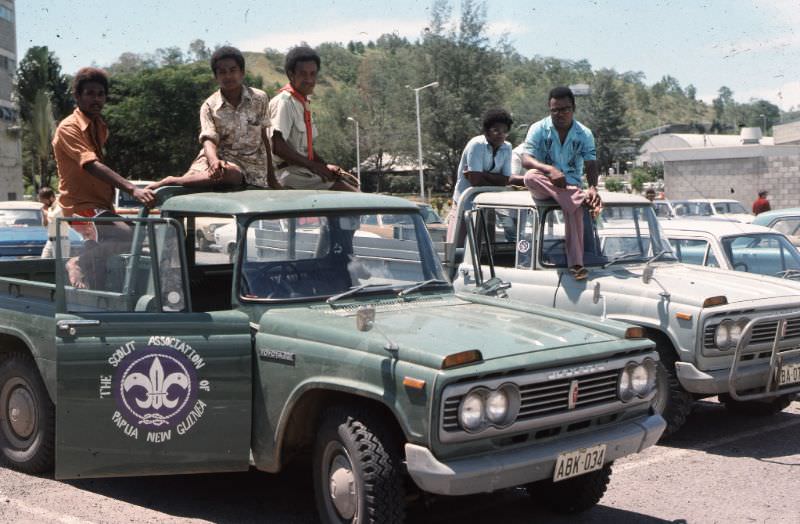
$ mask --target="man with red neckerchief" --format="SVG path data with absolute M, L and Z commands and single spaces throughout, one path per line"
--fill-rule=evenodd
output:
M 272 145 L 276 166 L 276 177 L 281 186 L 288 189 L 326 189 L 348 191 L 359 191 L 355 187 L 340 179 L 339 174 L 342 168 L 333 164 L 327 164 L 314 150 L 314 143 L 317 133 L 313 120 L 308 97 L 313 93 L 321 63 L 319 55 L 308 46 L 300 46 L 292 49 L 286 54 L 285 69 L 289 82 L 269 103 Z

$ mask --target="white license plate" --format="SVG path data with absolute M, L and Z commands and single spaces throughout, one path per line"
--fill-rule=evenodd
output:
M 553 479 L 554 482 L 560 481 L 603 468 L 606 449 L 606 444 L 601 444 L 596 446 L 580 449 L 575 451 L 560 453 L 557 459 Z
M 800 363 L 791 363 L 789 364 L 784 364 L 780 367 L 779 372 L 779 385 L 784 385 L 798 383 L 800 382 Z

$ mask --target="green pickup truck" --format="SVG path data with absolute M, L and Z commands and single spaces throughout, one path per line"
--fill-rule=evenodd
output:
M 55 469 L 56 478 L 152 475 L 256 469 L 278 473 L 294 458 L 311 458 L 317 507 L 323 522 L 402 522 L 409 490 L 461 496 L 525 485 L 532 496 L 562 511 L 579 511 L 596 504 L 606 489 L 613 461 L 656 443 L 666 424 L 653 410 L 657 353 L 640 328 L 492 297 L 492 280 L 476 291 L 456 294 L 444 276 L 417 206 L 402 199 L 376 195 L 302 191 L 189 192 L 172 187 L 159 190 L 160 217 L 126 218 L 131 238 L 100 247 L 87 243 L 81 259 L 7 261 L 0 265 L 0 455 L 6 465 L 29 473 Z M 232 218 L 237 224 L 237 248 L 232 262 L 226 254 L 202 251 L 195 246 L 196 224 L 210 218 Z M 360 229 L 371 215 L 407 215 L 416 232 L 389 239 Z M 70 286 L 73 263 L 80 262 L 86 287 Z M 95 226 L 108 227 L 100 217 Z

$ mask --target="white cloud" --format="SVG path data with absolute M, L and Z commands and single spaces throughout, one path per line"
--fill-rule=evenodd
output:
M 301 40 L 313 46 L 325 42 L 338 42 L 345 43 L 351 41 L 374 41 L 383 34 L 390 33 L 413 40 L 420 36 L 427 24 L 424 20 L 409 20 L 363 19 L 359 20 L 338 20 L 330 25 L 313 29 L 305 28 L 301 34 L 292 28 L 285 31 L 272 31 L 263 35 L 234 43 L 240 48 L 249 51 L 260 51 L 268 47 L 284 51 L 293 46 L 300 44 Z
M 763 99 L 776 104 L 783 110 L 787 111 L 793 108 L 800 109 L 800 81 L 791 81 L 783 84 L 775 88 L 760 88 L 740 93 L 735 94 L 735 98 L 740 101 L 747 101 L 752 98 L 755 99 Z

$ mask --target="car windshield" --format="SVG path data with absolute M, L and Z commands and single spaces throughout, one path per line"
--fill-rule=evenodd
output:
M 430 279 L 444 280 L 441 264 L 434 251 L 420 214 L 412 213 L 381 213 L 382 223 L 401 224 L 390 237 L 373 232 L 368 224 L 375 224 L 378 215 L 369 213 L 341 214 L 332 213 L 292 217 L 257 217 L 248 223 L 238 290 L 244 300 L 308 300 L 325 298 L 343 293 L 357 287 L 363 287 L 354 293 L 396 292 Z
M 718 202 L 714 204 L 714 208 L 717 214 L 748 214 L 745 208 L 738 202 Z
M 600 217 L 592 222 L 585 213 L 584 228 L 584 265 L 604 265 L 610 263 L 635 263 L 645 261 L 660 253 L 659 261 L 676 260 L 669 245 L 662 232 L 653 209 L 649 204 L 635 205 L 615 205 L 606 203 Z M 567 261 L 564 252 L 564 226 L 557 223 L 549 217 L 560 209 L 550 209 L 545 212 L 542 243 L 542 261 L 544 265 L 565 266 Z
M 35 209 L 0 209 L 0 226 L 42 226 L 42 215 L 40 211 Z
M 722 243 L 724 252 L 732 268 L 736 270 L 765 275 L 795 278 L 800 275 L 792 274 L 800 270 L 800 254 L 794 246 L 782 235 L 771 233 L 756 233 L 723 238 Z
M 713 210 L 710 203 L 706 202 L 685 202 L 672 203 L 677 216 L 713 216 Z

